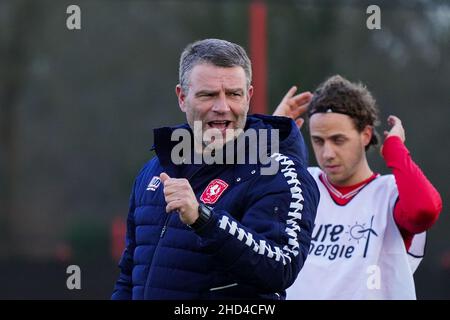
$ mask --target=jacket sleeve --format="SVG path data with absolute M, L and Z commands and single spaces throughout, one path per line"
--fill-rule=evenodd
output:
M 213 255 L 218 266 L 230 273 L 239 281 L 255 286 L 264 292 L 276 292 L 283 291 L 293 283 L 303 265 L 308 254 L 313 226 L 319 199 L 319 193 L 316 183 L 305 168 L 294 165 L 292 161 L 285 159 L 288 164 L 287 168 L 281 168 L 276 177 L 260 176 L 247 192 L 252 196 L 243 198 L 248 202 L 244 215 L 240 221 L 234 218 L 231 213 L 223 210 L 214 210 L 210 221 L 197 232 L 201 239 L 200 244 Z
M 111 299 L 114 300 L 130 300 L 132 297 L 132 281 L 133 259 L 134 250 L 136 245 L 135 240 L 135 225 L 134 221 L 135 199 L 135 193 L 136 181 L 130 197 L 129 206 L 129 210 L 127 218 L 126 246 L 118 265 L 120 269 L 119 277 L 115 284 Z

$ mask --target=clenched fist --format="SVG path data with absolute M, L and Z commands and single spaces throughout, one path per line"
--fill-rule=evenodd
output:
M 180 179 L 176 178 L 170 178 L 164 171 L 160 176 L 161 182 L 163 183 L 165 200 L 167 204 L 166 208 L 166 212 L 177 211 L 182 222 L 189 225 L 195 222 L 199 216 L 198 209 L 199 204 L 188 180 L 183 178 Z

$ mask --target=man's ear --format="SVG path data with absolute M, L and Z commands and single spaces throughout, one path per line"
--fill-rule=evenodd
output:
M 186 95 L 183 89 L 180 84 L 178 84 L 175 89 L 176 90 L 176 94 L 178 98 L 179 108 L 180 106 L 181 111 L 186 112 L 186 107 L 185 103 Z
M 362 142 L 365 147 L 369 144 L 372 138 L 373 133 L 374 134 L 373 130 L 374 130 L 373 126 L 367 125 L 363 130 L 361 133 L 362 137 Z
M 248 97 L 248 102 L 250 102 L 250 98 L 251 99 L 253 95 L 254 89 L 252 85 L 250 85 L 248 89 L 247 95 Z

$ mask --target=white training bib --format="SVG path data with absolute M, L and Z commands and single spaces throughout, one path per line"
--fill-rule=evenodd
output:
M 336 204 L 319 178 L 322 171 L 318 168 L 309 168 L 310 173 L 314 176 L 320 191 L 320 199 L 308 257 L 303 268 L 293 285 L 287 289 L 287 300 L 308 299 L 416 299 L 413 273 L 423 255 L 423 250 L 425 242 L 425 233 L 414 237 L 413 247 L 416 253 L 422 252 L 422 255 L 408 255 L 402 237 L 393 217 L 393 209 L 398 197 L 398 192 L 394 177 L 390 175 L 379 176 L 369 183 L 359 191 L 350 202 L 343 206 Z

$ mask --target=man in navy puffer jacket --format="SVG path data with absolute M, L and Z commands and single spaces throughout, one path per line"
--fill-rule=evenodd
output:
M 257 115 L 247 116 L 252 90 L 250 61 L 242 47 L 224 40 L 206 39 L 189 45 L 183 52 L 180 62 L 180 83 L 176 88 L 180 109 L 186 113 L 188 124 L 172 128 L 164 127 L 154 131 L 156 157 L 147 163 L 136 178 L 131 197 L 127 225 L 126 248 L 119 264 L 121 271 L 112 295 L 112 299 L 284 299 L 286 290 L 295 280 L 307 257 L 319 196 L 317 185 L 306 169 L 306 150 L 303 139 L 294 122 L 288 118 Z M 268 134 L 252 140 L 251 132 Z M 189 137 L 180 143 L 175 137 Z M 240 143 L 246 135 L 250 143 Z M 256 162 L 251 160 L 255 153 L 259 157 Z

